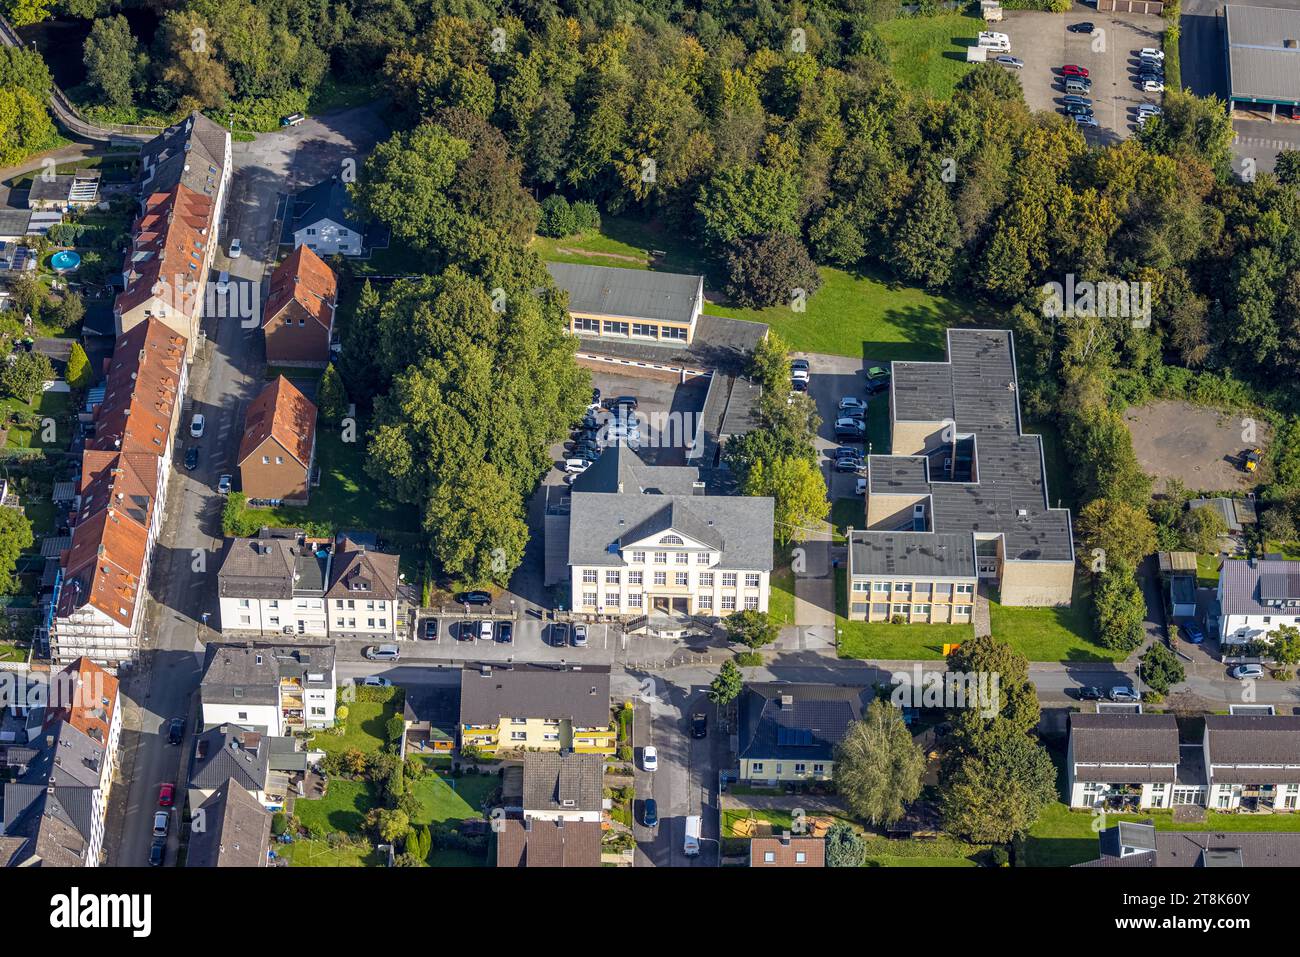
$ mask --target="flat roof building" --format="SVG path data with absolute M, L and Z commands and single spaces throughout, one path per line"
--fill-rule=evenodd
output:
M 1275 117 L 1278 113 L 1295 118 L 1300 107 L 1300 11 L 1229 4 L 1224 7 L 1224 31 L 1230 109 L 1240 106 L 1266 108 Z

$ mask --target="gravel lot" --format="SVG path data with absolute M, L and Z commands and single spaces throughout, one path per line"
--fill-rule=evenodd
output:
M 1143 470 L 1156 477 L 1157 491 L 1168 478 L 1177 478 L 1193 491 L 1229 491 L 1249 489 L 1259 483 L 1259 479 L 1237 469 L 1237 459 L 1251 444 L 1242 437 L 1248 424 L 1242 417 L 1180 401 L 1158 401 L 1124 411 L 1124 418 L 1132 437 L 1135 454 Z M 1271 439 L 1271 427 L 1262 420 L 1256 423 L 1255 447 L 1266 449 Z

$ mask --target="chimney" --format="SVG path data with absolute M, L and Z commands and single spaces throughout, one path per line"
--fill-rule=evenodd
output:
M 791 842 L 791 833 L 788 829 L 781 832 L 780 840 L 781 844 L 788 847 Z
M 705 493 L 705 483 L 702 481 L 696 481 L 692 483 L 692 496 L 703 496 Z

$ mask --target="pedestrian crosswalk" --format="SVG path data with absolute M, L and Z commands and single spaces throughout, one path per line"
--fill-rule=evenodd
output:
M 1234 146 L 1253 147 L 1271 149 L 1279 151 L 1291 149 L 1300 149 L 1300 143 L 1277 139 L 1243 136 L 1238 134 L 1234 136 Z

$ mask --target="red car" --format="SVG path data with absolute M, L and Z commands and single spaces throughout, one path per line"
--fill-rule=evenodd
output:
M 172 807 L 174 803 L 175 793 L 175 784 L 167 783 L 161 786 L 159 794 L 158 803 L 159 807 L 168 808 Z
M 1090 75 L 1087 69 L 1077 65 L 1068 64 L 1063 66 L 1061 72 L 1063 76 L 1074 76 L 1086 78 Z

